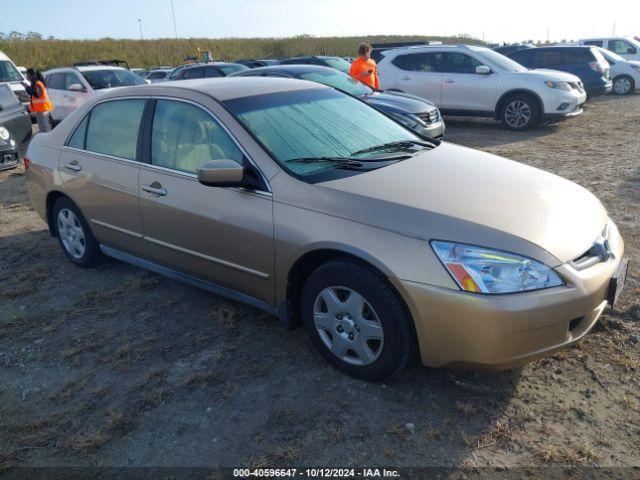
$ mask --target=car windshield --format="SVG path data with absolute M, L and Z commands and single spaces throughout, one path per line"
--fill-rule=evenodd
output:
M 0 82 L 4 82 L 23 81 L 24 79 L 19 72 L 11 62 L 5 60 L 0 62 Z
M 527 68 L 518 63 L 511 59 L 497 52 L 490 50 L 483 50 L 475 52 L 482 57 L 486 59 L 489 63 L 503 71 L 512 72 L 519 72 L 526 71 Z
M 371 88 L 344 73 L 327 69 L 323 71 L 313 71 L 300 74 L 300 78 L 303 79 L 312 81 L 330 86 L 354 96 L 362 96 L 369 95 L 374 92 Z
M 219 68 L 223 71 L 225 75 L 229 75 L 236 72 L 241 71 L 248 70 L 250 69 L 246 66 L 241 64 L 236 64 L 238 65 L 220 65 Z
M 599 52 L 604 56 L 606 60 L 616 62 L 627 62 L 624 58 L 619 55 L 615 53 L 600 47 L 598 47 L 597 50 Z
M 346 73 L 349 73 L 351 64 L 345 60 L 341 58 L 335 57 L 324 57 L 323 59 L 333 68 Z
M 307 90 L 289 91 L 241 98 L 225 101 L 225 105 L 245 127 L 282 166 L 293 174 L 306 176 L 342 167 L 340 163 L 327 161 L 308 161 L 327 159 L 365 159 L 376 155 L 372 152 L 358 152 L 394 142 L 424 142 L 420 138 L 358 99 L 329 88 L 315 88 Z
M 104 70 L 97 70 L 83 71 L 82 74 L 93 89 L 96 90 L 108 88 L 147 84 L 144 79 L 128 70 L 122 69 L 106 69 Z

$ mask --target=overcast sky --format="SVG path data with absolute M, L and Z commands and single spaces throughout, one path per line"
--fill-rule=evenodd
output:
M 611 35 L 614 27 L 617 35 L 640 35 L 640 0 L 620 0 L 613 2 L 538 0 L 530 2 L 487 0 L 449 0 L 440 2 L 432 0 L 202 0 L 173 0 L 178 37 L 284 37 L 305 34 L 317 36 L 353 36 L 372 34 L 452 35 L 466 33 L 492 42 L 547 39 L 547 28 L 551 40 L 574 39 L 590 36 Z M 144 38 L 174 37 L 171 0 L 0 0 L 0 31 L 34 31 L 59 38 L 140 38 L 138 20 L 140 17 Z

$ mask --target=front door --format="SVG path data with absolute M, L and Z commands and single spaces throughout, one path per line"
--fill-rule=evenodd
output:
M 249 160 L 213 115 L 199 106 L 177 100 L 157 99 L 155 106 L 148 149 L 149 163 L 141 164 L 139 183 L 140 204 L 148 255 L 153 260 L 173 269 L 240 292 L 270 303 L 273 299 L 274 252 L 272 198 L 269 193 L 233 188 L 209 187 L 198 182 L 196 172 L 198 166 L 207 160 L 228 159 L 244 164 Z
M 444 72 L 443 76 L 441 108 L 445 110 L 479 112 L 492 113 L 496 102 L 497 80 L 497 74 L 493 73 L 485 74 L 477 74 L 475 68 L 483 64 L 473 57 L 464 53 L 456 52 L 449 52 L 444 54 Z
M 138 135 L 146 99 L 119 99 L 97 104 L 77 127 L 63 151 L 60 160 L 59 169 L 67 193 L 80 208 L 97 240 L 101 243 L 136 254 L 144 252 L 143 230 L 138 201 Z

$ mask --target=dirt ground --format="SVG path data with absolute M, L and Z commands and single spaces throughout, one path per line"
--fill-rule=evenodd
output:
M 496 374 L 427 369 L 416 363 L 387 384 L 364 383 L 336 372 L 313 350 L 303 331 L 286 332 L 275 318 L 240 304 L 112 260 L 91 271 L 73 267 L 30 206 L 22 168 L 0 174 L 0 470 L 17 466 L 224 466 L 231 467 L 308 465 L 325 466 L 375 465 L 515 468 L 521 466 L 560 465 L 640 466 L 640 274 L 640 94 L 627 98 L 602 98 L 589 102 L 584 116 L 524 133 L 507 132 L 493 123 L 449 119 L 446 139 L 492 152 L 562 175 L 588 188 L 602 200 L 623 234 L 631 264 L 627 286 L 617 310 L 608 312 L 581 344 L 521 368 Z

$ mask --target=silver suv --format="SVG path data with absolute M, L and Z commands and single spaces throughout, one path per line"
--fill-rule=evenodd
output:
M 425 98 L 436 104 L 443 114 L 491 117 L 500 120 L 505 127 L 511 130 L 526 130 L 545 120 L 559 120 L 582 113 L 582 106 L 587 97 L 580 79 L 572 74 L 550 70 L 531 70 L 496 52 L 483 47 L 461 45 L 455 46 L 432 46 L 408 47 L 387 51 L 379 63 L 379 72 L 382 84 L 386 90 L 405 92 Z

